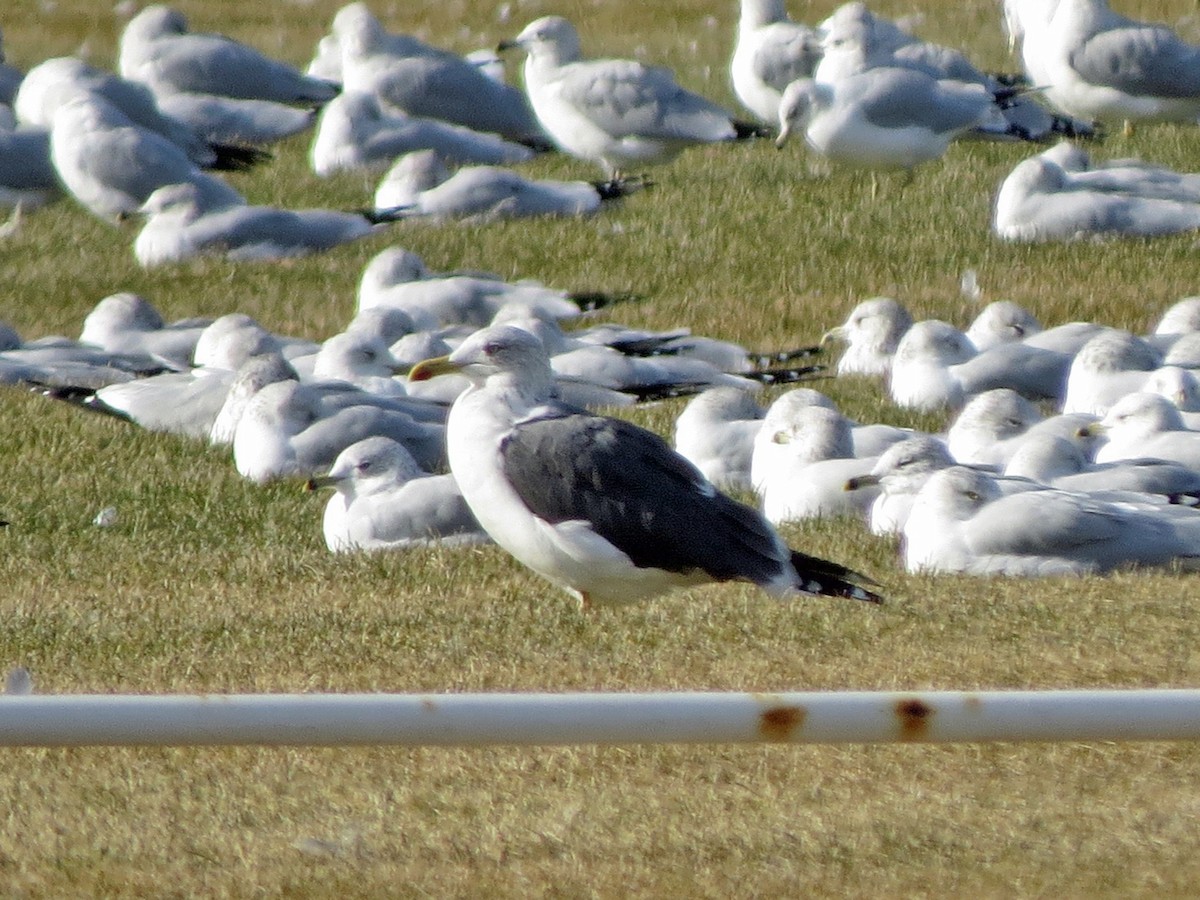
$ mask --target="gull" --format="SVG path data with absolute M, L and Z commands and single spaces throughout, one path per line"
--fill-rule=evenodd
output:
M 274 260 L 320 252 L 375 233 L 378 226 L 394 221 L 399 213 L 394 210 L 369 210 L 350 212 L 325 209 L 290 210 L 269 206 L 236 205 L 212 208 L 192 183 L 166 185 L 154 191 L 138 210 L 145 216 L 145 222 L 134 243 L 134 253 L 138 262 L 145 268 L 185 261 L 199 256 L 214 255 L 235 261 L 254 260 Z
M 450 468 L 478 521 L 496 543 L 534 571 L 575 596 L 584 608 L 635 602 L 677 587 L 716 581 L 747 580 L 780 597 L 802 594 L 833 595 L 875 601 L 881 599 L 861 584 L 866 579 L 840 565 L 792 551 L 758 512 L 723 495 L 659 436 L 622 420 L 577 413 L 552 403 L 553 377 L 544 349 L 534 335 L 512 326 L 495 326 L 472 335 L 448 357 L 423 362 L 410 374 L 415 380 L 446 371 L 463 371 L 472 383 L 454 403 L 446 426 Z
M 1179 172 L 1134 158 L 1119 159 L 1097 164 L 1086 151 L 1071 142 L 1063 141 L 1043 152 L 1040 156 L 1057 164 L 1065 171 L 1067 188 L 1130 195 L 1151 199 L 1161 199 L 1195 203 L 1200 201 L 1200 174 Z
M 1073 115 L 1104 121 L 1195 122 L 1200 115 L 1200 48 L 1187 43 L 1166 26 L 1133 20 L 1111 10 L 1105 0 L 1058 0 L 1054 3 L 1040 3 L 1035 0 L 1007 0 L 1005 6 L 1011 34 L 1022 40 L 1022 57 L 1030 76 L 1055 106 Z
M 392 550 L 441 545 L 454 546 L 483 543 L 491 540 L 479 525 L 450 474 L 432 475 L 424 471 L 401 444 L 387 437 L 373 437 L 354 443 L 341 452 L 327 474 L 310 478 L 307 483 L 309 491 L 332 486 L 336 494 L 327 502 L 323 518 L 323 532 L 327 548 L 334 552 Z
M 705 390 L 689 401 L 675 421 L 674 450 L 693 464 L 710 481 L 721 490 L 752 490 L 751 467 L 755 437 L 761 428 L 764 412 L 751 393 L 734 387 L 720 386 Z
M 511 169 L 492 166 L 466 166 L 451 174 L 434 150 L 421 150 L 402 155 L 381 179 L 374 196 L 375 208 L 382 209 L 405 207 L 404 217 L 439 222 L 450 220 L 485 222 L 533 216 L 578 216 L 596 213 L 605 202 L 622 198 L 650 184 L 642 178 L 618 178 L 597 182 L 530 179 Z
M 266 384 L 246 404 L 237 423 L 232 444 L 235 464 L 240 475 L 259 483 L 290 475 L 311 476 L 328 470 L 342 450 L 360 440 L 373 436 L 389 436 L 404 445 L 423 468 L 432 471 L 445 463 L 444 429 L 434 423 L 420 422 L 404 412 L 354 404 L 330 412 L 322 403 L 320 392 L 314 387 L 288 380 Z
M 120 38 L 119 71 L 123 77 L 146 84 L 158 94 L 187 92 L 288 103 L 324 103 L 337 95 L 337 85 L 304 75 L 290 65 L 266 56 L 256 49 L 221 35 L 189 32 L 186 17 L 176 9 L 157 4 L 145 8 L 129 21 Z
M 947 432 L 946 443 L 951 454 L 958 464 L 1002 467 L 1019 446 L 1028 430 L 1044 418 L 1035 406 L 1016 392 L 1008 389 L 995 389 L 975 395 L 963 408 Z
M 1200 496 L 1200 472 L 1181 464 L 1155 459 L 1134 459 L 1097 464 L 1090 461 L 1077 442 L 1053 435 L 1031 435 L 1010 459 L 1004 471 L 1006 476 L 1026 478 L 1058 489 L 1078 492 L 1119 491 L 1161 495 L 1173 499 Z
M 234 372 L 221 406 L 213 420 L 207 436 L 210 444 L 217 446 L 231 446 L 242 414 L 252 397 L 268 384 L 285 381 L 299 381 L 298 374 L 289 362 L 278 352 L 267 352 L 251 356 Z
M 1173 344 L 1182 336 L 1200 332 L 1200 296 L 1192 296 L 1183 298 L 1175 303 L 1165 311 L 1156 324 L 1152 335 L 1146 339 L 1162 350 Z
M 433 119 L 384 110 L 374 94 L 349 90 L 322 108 L 310 153 L 313 171 L 322 178 L 341 171 L 383 169 L 408 152 L 432 149 L 444 160 L 459 163 L 506 164 L 527 161 L 535 152 L 525 146 L 493 135 Z
M 344 91 L 374 94 L 386 108 L 400 110 L 412 116 L 435 118 L 545 149 L 547 140 L 522 92 L 489 77 L 473 64 L 445 50 L 428 45 L 410 36 L 389 33 L 363 3 L 352 3 L 339 10 L 332 23 L 331 45 L 340 51 L 339 67 Z
M 273 380 L 297 376 L 280 352 L 284 342 L 241 313 L 223 316 L 199 330 L 185 321 L 167 327 L 147 328 L 161 319 L 153 309 L 146 310 L 136 295 L 126 294 L 105 299 L 87 319 L 81 339 L 96 331 L 97 311 L 106 312 L 100 324 L 140 316 L 144 320 L 140 329 L 125 329 L 123 343 L 132 349 L 163 347 L 173 350 L 177 358 L 191 359 L 196 365 L 191 369 L 160 374 L 102 388 L 83 400 L 88 408 L 120 417 L 149 430 L 209 440 L 238 380 L 239 372 L 254 360 L 261 371 L 273 372 Z
M 890 372 L 893 356 L 902 336 L 914 324 L 911 316 L 901 304 L 892 298 L 877 297 L 860 302 L 851 312 L 844 323 L 826 332 L 822 339 L 822 344 L 832 340 L 843 340 L 849 345 L 837 363 L 837 374 L 842 375 L 860 375 L 883 376 Z
M 918 165 L 940 158 L 955 138 L 990 124 L 1003 130 L 1003 120 L 992 96 L 984 87 L 959 82 L 941 81 L 917 71 L 897 68 L 874 68 L 828 83 L 808 78 L 799 79 L 786 87 L 780 106 L 780 129 L 776 144 L 781 147 L 793 133 L 802 133 L 810 148 L 833 163 L 872 169 L 901 169 L 910 171 Z
M 410 315 L 418 328 L 431 329 L 449 325 L 470 325 L 477 329 L 490 323 L 500 309 L 507 305 L 522 305 L 545 313 L 556 319 L 578 318 L 585 308 L 591 309 L 620 298 L 590 293 L 575 294 L 547 287 L 534 281 L 506 282 L 497 277 L 476 273 L 432 273 L 418 254 L 396 247 L 389 247 L 374 256 L 362 272 L 358 288 L 358 310 L 363 310 L 378 306 L 388 306 L 402 309 Z
M 175 93 L 156 96 L 157 104 L 162 111 L 174 119 L 187 125 L 192 131 L 211 144 L 222 146 L 248 146 L 256 147 L 277 142 L 311 128 L 316 120 L 316 109 L 302 108 L 266 100 L 233 98 L 216 95 L 192 93 Z
M 942 81 L 979 85 L 997 100 L 1003 121 L 995 118 L 978 136 L 996 139 L 1041 141 L 1056 133 L 1072 137 L 1093 137 L 1096 133 L 1089 123 L 1055 115 L 1044 108 L 1031 96 L 1014 89 L 994 76 L 984 73 L 959 51 L 920 40 L 889 20 L 872 14 L 863 3 L 845 3 L 819 26 L 823 36 L 823 57 L 812 76 L 818 81 L 833 82 L 871 68 L 897 68 L 913 70 Z
M 1043 331 L 1041 324 L 1029 310 L 1011 301 L 1002 300 L 990 303 L 978 314 L 966 331 L 966 335 L 977 350 L 981 352 L 1003 344 L 1009 344 L 1023 341 L 1028 337 Z
M 313 361 L 312 378 L 318 380 L 334 380 L 346 382 L 370 393 L 385 396 L 405 396 L 404 384 L 394 378 L 405 368 L 391 353 L 386 343 L 378 336 L 357 330 L 343 332 L 330 337 L 322 344 Z
M 869 473 L 877 460 L 855 458 L 850 421 L 839 412 L 822 406 L 811 405 L 799 408 L 783 423 L 764 424 L 756 439 L 754 449 L 756 457 L 764 447 L 773 446 L 769 462 L 754 460 L 755 489 L 762 501 L 763 515 L 773 524 L 830 516 L 845 515 L 865 516 L 879 491 L 870 489 L 848 492 L 843 488 L 849 479 Z
M 238 192 L 224 182 L 199 170 L 181 147 L 157 133 L 139 126 L 101 96 L 78 92 L 56 109 L 50 133 L 50 154 L 53 165 L 67 191 L 94 215 L 107 221 L 116 221 L 139 210 L 156 190 L 167 185 L 188 184 L 196 197 L 212 208 L 244 204 L 244 200 Z
M 201 335 L 212 322 L 207 319 L 184 319 L 168 325 L 155 307 L 143 297 L 131 292 L 120 292 L 101 299 L 84 320 L 79 340 L 113 353 L 130 354 L 143 354 L 163 360 L 166 364 L 178 369 L 184 369 L 192 364 L 194 351 Z
M 1086 431 L 1098 434 L 1106 439 L 1095 454 L 1096 463 L 1101 463 L 1132 459 L 1151 458 L 1177 463 L 1200 471 L 1200 433 L 1187 430 L 1179 410 L 1165 398 L 1157 394 L 1135 391 L 1115 403 L 1100 422 L 1086 427 Z
M 1065 391 L 1071 360 L 1070 355 L 1021 343 L 1001 345 L 979 353 L 963 332 L 940 320 L 926 320 L 913 325 L 900 341 L 892 361 L 889 388 L 892 399 L 900 406 L 922 410 L 932 410 L 945 406 L 958 407 L 973 395 L 997 388 L 1010 388 L 1032 399 L 1060 398 Z
M 901 534 L 916 495 L 933 473 L 955 465 L 955 460 L 942 440 L 931 435 L 916 435 L 891 445 L 880 455 L 869 472 L 851 477 L 845 484 L 845 490 L 854 492 L 872 489 L 876 495 L 870 505 L 869 528 L 873 534 L 884 536 Z
M 1072 176 L 1053 160 L 1041 155 L 1020 162 L 1002 182 L 996 195 L 992 227 L 995 234 L 1004 240 L 1024 242 L 1053 241 L 1070 241 L 1090 238 L 1149 237 L 1179 233 L 1200 228 L 1200 203 L 1096 189 L 1072 182 Z
M 956 466 L 932 474 L 915 499 L 904 529 L 904 560 L 907 571 L 958 572 L 975 575 L 1044 576 L 1104 573 L 1128 565 L 1167 566 L 1178 561 L 1188 563 L 1200 555 L 1200 516 L 1188 510 L 1187 518 L 1127 504 L 1098 501 L 1085 495 L 1050 489 L 1003 494 L 995 478 L 982 472 Z
M 812 76 L 822 54 L 819 35 L 815 29 L 791 21 L 788 17 L 782 0 L 741 0 L 735 47 L 731 62 L 730 73 L 734 91 L 742 105 L 762 123 L 774 126 L 779 121 L 779 106 L 784 88 L 797 78 Z
M 631 166 L 668 162 L 689 146 L 729 141 L 755 135 L 757 130 L 738 125 L 724 108 L 679 86 L 669 70 L 629 60 L 583 60 L 578 35 L 572 24 L 560 16 L 547 16 L 532 21 L 515 39 L 501 43 L 500 49 L 521 48 L 528 54 L 523 69 L 526 92 L 539 121 L 561 151 L 598 164 L 614 179 Z
M 1089 340 L 1072 361 L 1062 408 L 1064 413 L 1085 413 L 1102 416 L 1124 395 L 1141 390 L 1151 372 L 1163 364 L 1162 353 L 1145 340 L 1125 331 L 1109 328 Z
M 99 95 L 115 107 L 136 125 L 153 132 L 179 146 L 198 167 L 206 169 L 244 170 L 265 158 L 263 154 L 219 140 L 208 139 L 172 114 L 146 86 L 93 66 L 76 57 L 59 57 L 43 61 L 28 73 L 15 100 L 15 111 L 20 122 L 32 126 L 52 127 L 57 109 L 70 98 L 80 93 Z

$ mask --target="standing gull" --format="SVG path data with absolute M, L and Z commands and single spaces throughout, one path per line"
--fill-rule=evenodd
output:
M 562 151 L 602 166 L 610 178 L 631 166 L 667 162 L 688 146 L 734 140 L 756 133 L 739 126 L 725 109 L 679 86 L 669 70 L 629 60 L 583 60 L 576 28 L 563 17 L 549 16 L 532 21 L 515 39 L 501 43 L 501 50 L 517 46 L 528 53 L 524 68 L 526 92 L 542 126 Z
M 810 27 L 790 21 L 782 0 L 741 0 L 736 43 L 730 69 L 731 79 L 734 91 L 743 106 L 764 124 L 774 125 L 778 122 L 779 106 L 784 88 L 799 77 L 812 76 L 822 54 L 818 32 Z
M 994 97 L 981 85 L 939 80 L 916 70 L 884 67 L 871 69 L 828 83 L 802 77 L 785 88 L 780 105 L 778 146 L 782 146 L 793 133 L 803 133 L 809 146 L 831 162 L 872 169 L 912 169 L 918 165 L 941 157 L 956 137 L 987 126 L 1001 131 L 1007 128 Z
M 803 593 L 877 601 L 881 598 L 858 584 L 867 579 L 839 565 L 792 551 L 759 513 L 724 496 L 658 436 L 625 421 L 576 413 L 551 402 L 554 379 L 543 347 L 532 334 L 510 326 L 497 326 L 473 334 L 450 356 L 420 363 L 409 376 L 417 380 L 450 371 L 461 371 L 473 382 L 454 404 L 446 426 L 450 466 L 470 507 L 492 538 L 525 565 L 576 596 L 585 607 L 633 602 L 677 587 L 713 581 L 747 580 L 780 597 Z
M 1106 0 L 1006 0 L 1005 12 L 1011 35 L 1022 40 L 1022 57 L 1028 73 L 1053 104 L 1071 114 L 1104 121 L 1156 121 L 1195 122 L 1200 114 L 1200 48 L 1187 43 L 1166 26 L 1133 20 L 1111 10 Z

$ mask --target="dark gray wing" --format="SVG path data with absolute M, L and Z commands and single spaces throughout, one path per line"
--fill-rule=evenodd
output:
M 501 444 L 505 473 L 519 497 L 535 515 L 553 524 L 571 520 L 586 520 L 597 533 L 630 557 L 635 566 L 683 573 L 702 570 L 715 580 L 746 579 L 760 584 L 778 576 L 789 553 L 760 514 L 720 493 L 657 435 L 621 420 L 583 415 L 568 415 L 519 423 Z

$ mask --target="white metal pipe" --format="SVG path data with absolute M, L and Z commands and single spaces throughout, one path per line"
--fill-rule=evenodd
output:
M 936 692 L 712 693 L 434 694 L 166 695 L 0 695 L 0 746 L 369 745 L 446 746 L 757 742 L 813 743 L 1200 740 L 1200 690 L 1152 690 Z

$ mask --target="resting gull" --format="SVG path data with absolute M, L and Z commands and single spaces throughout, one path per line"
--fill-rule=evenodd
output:
M 203 169 L 243 170 L 264 159 L 265 155 L 258 151 L 206 137 L 172 114 L 145 85 L 95 67 L 74 56 L 47 59 L 30 70 L 17 96 L 15 109 L 18 119 L 25 125 L 51 128 L 58 107 L 77 94 L 87 93 L 101 96 L 136 125 L 153 132 L 180 147 L 192 162 Z
M 1127 394 L 1142 390 L 1151 372 L 1164 364 L 1161 352 L 1144 339 L 1125 331 L 1109 328 L 1092 337 L 1080 350 L 1072 362 L 1068 377 L 1066 394 L 1062 406 L 1063 413 L 1085 413 L 1099 416 L 1105 414 L 1114 403 Z
M 838 375 L 861 375 L 884 376 L 890 372 L 893 356 L 902 337 L 913 324 L 912 316 L 897 300 L 885 297 L 876 297 L 861 302 L 855 306 L 843 324 L 827 331 L 822 340 L 822 344 L 834 340 L 845 341 L 848 346 L 839 359 L 837 369 Z
M 452 474 L 432 475 L 422 470 L 404 446 L 387 437 L 371 437 L 353 444 L 341 452 L 327 474 L 311 477 L 307 483 L 309 491 L 331 486 L 336 492 L 326 504 L 323 520 L 323 532 L 327 547 L 334 552 L 390 550 L 436 545 L 453 546 L 482 543 L 489 540 L 465 502 Z
M 598 163 L 612 179 L 631 166 L 667 162 L 688 146 L 728 141 L 756 135 L 758 130 L 738 125 L 722 107 L 679 86 L 669 70 L 630 60 L 584 60 L 575 27 L 560 16 L 545 16 L 530 23 L 515 39 L 501 43 L 501 49 L 518 46 L 528 54 L 523 69 L 526 91 L 540 123 L 562 152 Z
M 346 447 L 368 437 L 380 435 L 393 438 L 403 444 L 426 470 L 434 470 L 444 463 L 443 429 L 434 423 L 420 422 L 404 412 L 372 406 L 353 405 L 331 410 L 326 407 L 317 388 L 289 380 L 264 385 L 246 404 L 235 430 L 232 444 L 236 469 L 245 477 L 259 483 L 287 475 L 313 475 L 327 470 Z
M 824 406 L 810 405 L 795 409 L 783 422 L 773 415 L 756 436 L 752 469 L 755 474 L 754 488 L 762 500 L 763 514 L 772 524 L 838 515 L 865 515 L 877 494 L 875 490 L 847 491 L 843 488 L 849 479 L 869 473 L 876 460 L 855 458 L 851 422 L 838 411 Z M 758 458 L 765 452 L 769 454 L 768 461 Z
M 909 571 L 961 572 L 976 575 L 1046 576 L 1103 573 L 1127 565 L 1166 566 L 1180 560 L 1195 565 L 1200 553 L 1200 516 L 1188 509 L 1183 516 L 1128 504 L 1098 501 L 1085 495 L 1050 489 L 1003 494 L 996 479 L 982 472 L 956 466 L 932 474 L 915 499 L 904 529 L 904 562 Z
M 409 35 L 388 33 L 363 2 L 355 2 L 341 8 L 333 19 L 331 39 L 340 52 L 341 80 L 345 91 L 371 93 L 388 109 L 401 110 L 411 115 L 438 119 L 545 149 L 548 143 L 522 91 L 488 77 L 478 67 L 452 53 L 424 43 Z
M 1001 183 L 995 199 L 992 228 L 997 237 L 1010 241 L 1031 242 L 1126 237 L 1150 237 L 1180 233 L 1200 228 L 1200 202 L 1141 195 L 1096 188 L 1079 181 L 1052 159 L 1041 154 L 1020 162 Z
M 193 183 L 160 186 L 139 208 L 146 220 L 134 243 L 134 255 L 143 268 L 181 262 L 200 256 L 221 256 L 230 260 L 272 260 L 320 252 L 375 233 L 377 226 L 397 220 L 396 210 L 382 210 L 354 212 L 323 209 L 290 210 L 271 206 L 240 205 L 211 207 Z
M 495 276 L 474 272 L 431 273 L 421 256 L 399 247 L 389 247 L 374 256 L 363 270 L 358 287 L 358 310 L 364 310 L 378 306 L 392 306 L 408 312 L 418 328 L 431 329 L 443 326 L 468 325 L 478 328 L 488 325 L 502 307 L 516 305 L 559 319 L 575 319 L 584 311 L 606 305 L 628 296 L 600 294 L 593 292 L 570 292 L 547 287 L 535 281 L 506 282 Z
M 56 109 L 50 133 L 50 154 L 55 169 L 69 193 L 95 216 L 108 221 L 116 221 L 136 211 L 162 186 L 186 183 L 192 185 L 197 196 L 210 208 L 244 204 L 242 196 L 226 183 L 201 171 L 180 146 L 157 133 L 137 125 L 124 113 L 101 96 L 85 92 L 75 94 Z
M 142 82 L 158 93 L 187 92 L 288 103 L 310 104 L 326 102 L 336 96 L 338 88 L 332 83 L 304 75 L 288 64 L 268 57 L 252 47 L 221 35 L 189 32 L 186 17 L 175 9 L 157 4 L 145 8 L 128 22 L 120 39 L 119 70 L 125 78 Z
M 1050 434 L 1037 434 L 1027 437 L 1010 459 L 1004 471 L 1005 476 L 1027 478 L 1062 490 L 1087 492 L 1106 491 L 1123 491 L 1162 495 L 1171 499 L 1200 496 L 1200 471 L 1172 462 L 1155 459 L 1135 459 L 1096 464 L 1090 461 L 1078 442 Z
M 429 118 L 411 116 L 402 112 L 384 110 L 376 95 L 361 91 L 345 92 L 321 110 L 310 152 L 311 167 L 318 176 L 325 177 L 340 171 L 384 169 L 406 153 L 430 149 L 447 161 L 484 164 L 507 164 L 525 161 L 533 157 L 533 151 L 521 144 L 511 142 L 497 136 Z
M 704 391 L 689 401 L 675 421 L 674 446 L 676 451 L 695 465 L 705 477 L 722 490 L 751 490 L 751 465 L 755 437 L 762 426 L 764 412 L 750 392 L 728 386 L 717 386 Z
M 852 476 L 845 484 L 845 491 L 877 490 L 876 496 L 870 506 L 869 527 L 872 533 L 879 535 L 893 535 L 902 532 L 914 499 L 921 488 L 933 473 L 956 464 L 942 440 L 930 435 L 917 435 L 892 445 L 879 456 L 869 473 Z
M 1013 390 L 1001 388 L 983 392 L 970 399 L 956 417 L 946 434 L 946 444 L 954 459 L 960 464 L 1002 467 L 1019 446 L 1023 437 L 1032 426 L 1042 420 L 1042 415 L 1032 403 Z
M 1163 396 L 1138 391 L 1127 395 L 1115 403 L 1100 422 L 1087 426 L 1085 432 L 1098 434 L 1107 440 L 1098 448 L 1095 456 L 1096 462 L 1101 463 L 1140 458 L 1152 458 L 1177 463 L 1200 471 L 1200 432 L 1191 431 L 1186 428 L 1180 411 Z
M 525 565 L 576 596 L 584 607 L 634 602 L 676 587 L 714 581 L 749 580 L 778 597 L 804 593 L 878 601 L 879 597 L 859 584 L 867 580 L 842 566 L 792 551 L 759 513 L 726 497 L 656 435 L 622 420 L 580 414 L 552 403 L 553 375 L 541 343 L 526 331 L 509 326 L 495 326 L 472 335 L 449 357 L 424 361 L 409 376 L 417 379 L 448 371 L 463 371 L 473 383 L 453 405 L 446 427 L 450 466 L 470 507 L 492 538 Z
M 451 173 L 434 150 L 419 150 L 401 156 L 382 178 L 373 197 L 376 209 L 404 208 L 403 218 L 439 222 L 454 220 L 484 222 L 535 216 L 578 216 L 596 213 L 605 202 L 620 199 L 650 184 L 643 178 L 623 178 L 594 182 L 529 178 L 511 169 L 494 166 L 466 166 Z

